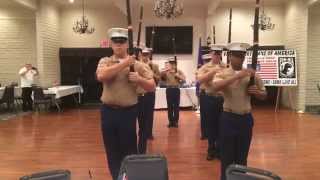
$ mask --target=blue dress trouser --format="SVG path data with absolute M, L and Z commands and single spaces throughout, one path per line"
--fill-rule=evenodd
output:
M 178 124 L 179 117 L 180 99 L 180 89 L 178 88 L 166 88 L 166 96 L 167 102 L 168 114 L 169 124 Z
M 220 147 L 221 153 L 220 151 L 221 157 L 221 180 L 226 180 L 226 170 L 229 165 L 234 164 L 247 165 L 247 159 L 251 141 L 252 137 L 253 118 L 251 113 L 243 115 L 240 115 L 228 112 L 223 112 L 220 118 Z
M 138 153 L 140 154 L 144 154 L 146 153 L 147 145 L 147 125 L 148 121 L 147 117 L 148 111 L 147 106 L 146 97 L 145 95 L 143 96 L 138 96 L 138 122 L 139 128 L 138 135 L 139 133 L 138 144 Z
M 206 103 L 207 105 L 206 101 L 207 101 L 205 92 L 201 91 L 203 92 L 200 92 L 199 105 L 200 103 L 200 117 L 201 137 L 206 138 L 208 137 L 207 132 L 207 123 L 205 115 L 206 109 Z
M 147 149 L 147 139 L 152 136 L 153 121 L 154 115 L 155 96 L 155 92 L 148 92 L 143 95 L 138 97 L 138 118 L 139 130 L 138 149 L 139 154 L 145 154 Z
M 147 138 L 149 138 L 153 135 L 152 131 L 153 132 L 154 113 L 155 101 L 155 92 L 147 92 L 145 95 L 146 110 L 147 126 Z
M 206 95 L 205 115 L 206 119 L 207 130 L 208 138 L 208 154 L 213 154 L 219 152 L 219 119 L 221 114 L 223 110 L 223 97 L 221 96 L 212 96 Z
M 108 162 L 109 169 L 112 176 L 113 180 L 117 179 L 121 165 L 122 160 L 128 155 L 137 154 L 136 124 L 137 114 L 137 105 L 132 106 L 124 108 L 113 108 L 107 105 L 102 105 L 101 110 L 101 126 L 103 139 Z

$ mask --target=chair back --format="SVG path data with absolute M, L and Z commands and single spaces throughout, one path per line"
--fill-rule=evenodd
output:
M 16 87 L 18 86 L 18 83 L 16 82 L 11 82 L 11 86 Z
M 130 155 L 125 158 L 122 162 L 122 163 L 119 174 L 119 179 L 124 179 L 123 176 L 126 176 L 127 179 L 132 180 L 168 180 L 168 172 L 167 161 L 165 157 L 161 155 Z
M 14 87 L 10 86 L 6 86 L 4 90 L 4 93 L 1 100 L 3 101 L 1 102 L 7 102 L 5 103 L 13 104 L 14 102 Z
M 233 164 L 228 167 L 226 171 L 227 180 L 281 180 L 281 178 L 277 175 L 269 171 L 264 170 L 255 168 L 248 167 L 240 165 Z
M 71 180 L 71 172 L 68 170 L 54 170 L 52 171 L 42 172 L 29 175 L 27 175 L 22 177 L 21 176 L 19 180 Z
M 33 87 L 33 93 L 34 101 L 36 102 L 38 100 L 42 100 L 46 97 L 45 96 L 43 92 L 43 88 L 41 87 Z

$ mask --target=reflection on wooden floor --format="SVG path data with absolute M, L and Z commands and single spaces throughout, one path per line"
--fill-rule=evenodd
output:
M 111 180 L 106 167 L 106 161 L 100 133 L 100 117 L 98 108 L 88 110 L 70 110 L 59 114 L 55 113 L 37 113 L 14 119 L 0 122 L 0 180 L 14 180 L 23 175 L 38 171 L 43 171 L 53 169 L 68 169 L 72 171 L 72 180 L 88 180 L 88 169 L 92 169 L 95 180 Z M 271 108 L 262 108 L 254 111 L 255 121 L 253 142 L 249 156 L 249 166 L 270 170 L 280 175 L 284 180 L 313 180 L 320 179 L 320 116 L 312 115 L 303 115 L 284 110 L 275 114 Z M 166 111 L 157 111 L 155 117 L 155 140 L 149 142 L 149 152 L 166 154 L 169 164 L 170 180 L 212 180 L 219 179 L 219 169 L 220 165 L 218 161 L 205 161 L 207 144 L 199 139 L 199 119 L 193 111 L 182 111 L 179 129 L 167 129 Z

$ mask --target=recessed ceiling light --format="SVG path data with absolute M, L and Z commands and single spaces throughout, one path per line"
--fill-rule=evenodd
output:
M 69 0 L 69 3 L 74 3 L 74 0 Z

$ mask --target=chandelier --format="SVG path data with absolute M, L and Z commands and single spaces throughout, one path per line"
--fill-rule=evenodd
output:
M 95 29 L 93 28 L 88 28 L 89 26 L 89 22 L 84 13 L 84 0 L 82 2 L 82 7 L 83 13 L 82 17 L 80 21 L 76 21 L 74 28 L 73 26 L 73 30 L 75 33 L 84 34 L 91 34 L 93 33 Z
M 156 0 L 155 2 L 154 11 L 155 15 L 160 18 L 172 19 L 177 17 L 183 14 L 184 10 L 183 11 L 183 6 L 182 4 L 178 5 L 176 1 L 178 0 Z
M 263 12 L 265 11 L 263 11 L 259 18 L 259 28 L 263 31 L 269 30 L 273 30 L 275 28 L 275 24 L 271 23 L 271 17 L 269 17 Z
M 266 30 L 270 31 L 274 29 L 275 28 L 275 24 L 271 23 L 271 17 L 268 17 L 265 12 L 264 9 L 264 4 L 263 2 L 262 8 L 262 12 L 260 16 L 259 17 L 259 29 L 263 31 L 267 31 Z M 251 25 L 252 27 L 253 29 L 253 25 Z

